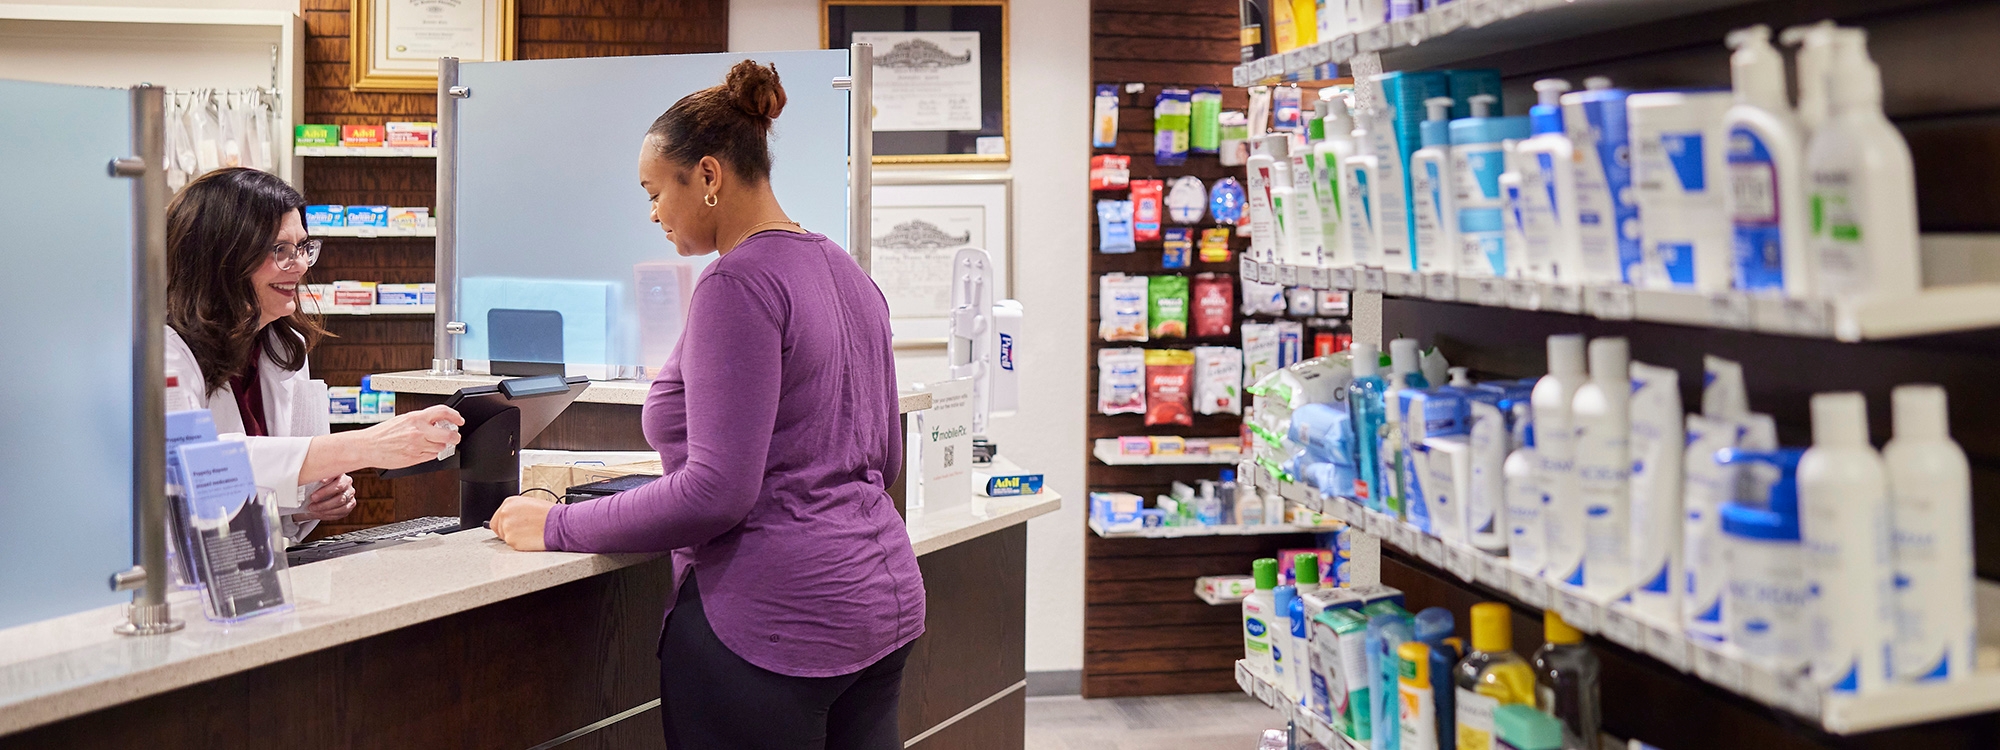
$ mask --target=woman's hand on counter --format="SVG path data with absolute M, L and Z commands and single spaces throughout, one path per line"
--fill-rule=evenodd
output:
M 343 474 L 323 483 L 310 497 L 308 504 L 302 512 L 292 514 L 295 521 L 333 521 L 341 519 L 350 514 L 356 506 L 356 500 L 352 477 Z
M 523 496 L 513 496 L 505 500 L 490 521 L 490 531 L 514 549 L 522 551 L 543 551 L 547 549 L 544 543 L 544 532 L 547 519 L 555 503 L 550 501 Z

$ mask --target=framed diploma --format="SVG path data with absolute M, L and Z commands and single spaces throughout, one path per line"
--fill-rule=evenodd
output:
M 874 47 L 873 95 L 874 161 L 880 163 L 945 162 L 999 162 L 1008 160 L 1007 7 L 1004 0 L 821 0 L 823 47 L 842 50 L 852 43 L 868 43 Z
M 995 263 L 995 300 L 1014 297 L 1011 237 L 1011 176 L 1006 174 L 940 174 L 925 172 L 876 173 L 872 189 L 871 220 L 871 274 L 889 304 L 895 348 L 943 348 L 949 328 L 952 261 L 960 247 L 977 247 L 987 250 Z
M 351 91 L 401 91 L 436 90 L 438 57 L 455 57 L 465 62 L 512 60 L 515 54 L 516 0 L 353 0 L 350 22 Z

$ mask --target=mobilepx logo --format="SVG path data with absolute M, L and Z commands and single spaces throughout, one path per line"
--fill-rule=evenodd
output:
M 1267 631 L 1266 625 L 1259 619 L 1251 618 L 1246 621 L 1246 628 L 1250 635 L 1254 637 L 1262 637 L 1266 635 Z

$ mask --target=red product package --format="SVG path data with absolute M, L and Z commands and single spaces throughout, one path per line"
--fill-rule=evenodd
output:
M 1134 240 L 1142 242 L 1158 241 L 1161 239 L 1162 201 L 1164 193 L 1164 183 L 1160 180 L 1137 180 L 1130 182 L 1130 194 L 1134 207 Z
M 1145 425 L 1170 425 L 1193 426 L 1192 412 L 1194 353 L 1187 350 L 1164 350 L 1154 349 L 1146 351 L 1147 408 L 1145 414 Z
M 1220 338 L 1230 336 L 1233 331 L 1234 297 L 1235 283 L 1231 274 L 1201 273 L 1194 278 L 1191 291 L 1192 303 L 1192 335 L 1196 338 Z
M 1130 157 L 1125 155 L 1103 154 L 1092 157 L 1089 177 L 1091 190 L 1096 191 L 1122 189 L 1128 186 Z

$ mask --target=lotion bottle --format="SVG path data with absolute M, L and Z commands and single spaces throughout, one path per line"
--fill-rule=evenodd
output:
M 1503 464 L 1505 508 L 1508 532 L 1508 562 L 1516 571 L 1533 576 L 1541 575 L 1545 557 L 1546 536 L 1544 515 L 1546 496 L 1539 481 L 1539 461 L 1536 455 L 1536 435 L 1529 404 L 1521 401 L 1506 401 L 1502 406 L 1513 415 L 1516 445 Z
M 1290 171 L 1296 207 L 1293 211 L 1296 225 L 1291 234 L 1296 240 L 1289 263 L 1306 267 L 1319 267 L 1325 257 L 1324 226 L 1316 183 L 1316 161 L 1313 156 L 1312 144 L 1294 134 L 1288 147 L 1291 161 Z M 1315 118 L 1310 123 L 1319 127 L 1319 121 Z
M 1578 497 L 1583 513 L 1584 541 L 1583 588 L 1598 597 L 1621 596 L 1632 586 L 1631 505 L 1628 480 L 1631 461 L 1629 400 L 1631 389 L 1628 341 L 1619 337 L 1602 337 L 1589 341 L 1590 380 L 1579 388 L 1573 400 L 1572 415 L 1576 429 L 1575 468 Z
M 1894 438 L 1883 449 L 1890 485 L 1896 579 L 1896 625 L 1892 660 L 1898 680 L 1915 682 L 1960 681 L 1971 677 L 1976 646 L 1974 611 L 1971 500 L 1969 469 L 1964 452 L 1949 436 L 1945 389 L 1935 384 L 1912 384 L 1897 387 L 1892 393 Z
M 1453 174 L 1449 132 L 1449 115 L 1455 100 L 1450 96 L 1426 99 L 1427 120 L 1420 125 L 1421 147 L 1411 156 L 1412 202 L 1416 241 L 1415 251 L 1419 271 L 1423 273 L 1456 273 L 1459 250 L 1456 195 L 1459 181 Z
M 1830 89 L 1830 116 L 1814 133 L 1807 151 L 1805 172 L 1810 190 L 1810 254 L 1818 276 L 1818 293 L 1841 303 L 1916 295 L 1921 286 L 1917 209 L 1912 159 L 1906 142 L 1882 110 L 1881 72 L 1868 57 L 1862 29 L 1830 29 L 1832 66 L 1826 84 Z
M 1263 258 L 1264 262 L 1289 264 L 1294 262 L 1294 249 L 1298 244 L 1299 208 L 1291 168 L 1290 137 L 1287 132 L 1279 131 L 1262 136 L 1264 152 L 1273 160 L 1266 179 L 1266 188 L 1274 226 L 1273 243 L 1267 247 L 1267 256 Z
M 1322 110 L 1321 125 L 1323 138 L 1312 145 L 1314 180 L 1314 194 L 1321 215 L 1324 252 L 1322 265 L 1331 268 L 1347 268 L 1354 265 L 1354 252 L 1351 234 L 1347 228 L 1341 183 L 1344 160 L 1354 154 L 1353 123 L 1344 98 L 1321 99 L 1317 106 Z
M 1273 587 L 1273 616 L 1271 620 L 1271 655 L 1274 668 L 1274 682 L 1281 694 L 1295 702 L 1302 696 L 1301 684 L 1305 682 L 1302 678 L 1307 659 L 1306 651 L 1295 640 L 1291 613 L 1299 604 L 1296 585 L 1285 584 Z
M 1245 660 L 1250 670 L 1266 680 L 1275 680 L 1276 672 L 1272 651 L 1275 634 L 1273 630 L 1279 619 L 1275 609 L 1275 589 L 1277 585 L 1277 559 L 1263 558 L 1253 561 L 1254 590 L 1242 602 L 1242 614 L 1245 642 Z
M 1538 479 L 1544 498 L 1545 555 L 1543 577 L 1575 586 L 1583 585 L 1584 545 L 1583 509 L 1577 486 L 1574 422 L 1571 411 L 1575 394 L 1586 383 L 1585 340 L 1581 334 L 1551 335 L 1548 340 L 1549 373 L 1536 384 L 1531 396 L 1540 469 Z
M 1726 39 L 1732 49 L 1731 66 L 1735 103 L 1724 116 L 1728 138 L 1729 190 L 1725 201 L 1733 226 L 1736 288 L 1750 292 L 1779 293 L 1796 298 L 1814 295 L 1814 275 L 1805 248 L 1808 237 L 1806 186 L 1803 164 L 1804 139 L 1787 101 L 1783 59 L 1770 43 L 1770 28 L 1759 25 L 1731 32 Z
M 1375 512 L 1386 512 L 1385 499 L 1386 493 L 1380 474 L 1380 434 L 1383 428 L 1385 384 L 1379 373 L 1379 352 L 1375 345 L 1363 342 L 1354 342 L 1350 349 L 1353 379 L 1348 386 L 1348 403 L 1351 414 L 1352 441 L 1356 448 L 1357 478 L 1355 492 L 1357 502 Z
M 1356 265 L 1369 268 L 1383 268 L 1381 229 L 1378 214 L 1384 198 L 1380 178 L 1379 162 L 1369 145 L 1370 139 L 1366 126 L 1358 120 L 1352 135 L 1356 152 L 1344 160 L 1342 184 L 1348 228 Z
M 1533 135 L 1518 145 L 1521 182 L 1520 219 L 1526 247 L 1524 258 L 1527 277 L 1537 281 L 1573 284 L 1582 281 L 1580 233 L 1576 187 L 1575 146 L 1566 134 L 1560 98 L 1571 86 L 1563 79 L 1543 79 L 1535 82 L 1539 103 L 1529 110 Z
M 1810 649 L 1812 677 L 1835 694 L 1871 693 L 1887 684 L 1890 674 L 1887 659 L 1894 617 L 1892 531 L 1889 513 L 1887 475 L 1883 462 L 1869 442 L 1865 399 L 1858 392 L 1818 393 L 1811 398 L 1813 445 L 1800 459 L 1798 471 L 1800 524 L 1811 613 Z
M 1250 219 L 1248 230 L 1250 242 L 1249 254 L 1252 260 L 1268 263 L 1275 254 L 1276 235 L 1277 229 L 1271 201 L 1272 174 L 1274 167 L 1274 158 L 1265 148 L 1266 140 L 1260 138 L 1251 140 L 1251 153 L 1246 162 L 1246 210 Z
M 1437 718 L 1430 676 L 1431 647 L 1420 641 L 1410 641 L 1400 645 L 1397 650 L 1399 666 L 1398 694 L 1398 717 L 1400 733 L 1400 750 L 1439 750 Z
M 1779 480 L 1769 488 L 1768 501 L 1761 504 L 1738 497 L 1723 503 L 1719 512 L 1724 562 L 1729 579 L 1723 590 L 1722 611 L 1729 643 L 1742 655 L 1776 671 L 1791 672 L 1806 664 L 1812 608 L 1807 588 L 1805 554 L 1800 545 L 1798 473 L 1801 450 L 1751 451 L 1727 449 L 1720 454 L 1719 463 L 1746 469 L 1762 464 L 1778 470 Z

